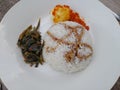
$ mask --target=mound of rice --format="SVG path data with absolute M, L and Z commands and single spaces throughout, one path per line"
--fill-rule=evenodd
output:
M 49 28 L 49 29 L 45 35 L 43 39 L 44 39 L 45 43 L 45 45 L 43 51 L 43 55 L 44 59 L 53 69 L 64 72 L 68 73 L 80 71 L 84 69 L 88 66 L 91 61 L 91 59 L 93 55 L 93 50 L 92 39 L 90 35 L 89 31 L 85 30 L 85 28 L 81 26 L 81 25 L 74 22 L 68 21 L 64 22 L 63 22 L 55 24 Z

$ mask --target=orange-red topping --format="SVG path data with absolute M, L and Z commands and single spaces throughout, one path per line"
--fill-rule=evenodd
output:
M 71 21 L 76 22 L 80 24 L 86 28 L 88 30 L 89 30 L 89 26 L 87 25 L 86 24 L 84 20 L 80 18 L 79 14 L 71 9 L 68 5 L 56 5 L 54 9 L 52 11 L 53 18 L 53 22 L 56 23 L 64 21 Z

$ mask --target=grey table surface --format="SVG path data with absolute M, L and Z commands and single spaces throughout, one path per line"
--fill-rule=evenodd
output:
M 0 0 L 0 22 L 4 16 L 9 9 L 15 4 L 19 1 L 21 0 Z M 102 2 L 107 6 L 109 6 L 113 9 L 114 9 L 116 13 L 120 15 L 120 0 L 99 0 Z M 118 77 L 118 79 L 115 84 L 111 89 L 112 90 L 120 90 L 120 77 Z M 9 90 L 9 88 L 7 89 L 4 84 L 4 81 L 0 80 L 0 90 Z M 2 85 L 2 86 L 1 87 L 1 85 Z

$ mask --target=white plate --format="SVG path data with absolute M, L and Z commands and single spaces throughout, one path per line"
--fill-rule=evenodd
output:
M 120 74 L 120 28 L 117 22 L 114 18 L 112 14 L 110 14 L 110 11 L 99 2 L 96 0 L 23 0 L 18 3 L 11 9 L 9 11 L 2 20 L 1 25 L 2 30 L 0 30 L 0 76 L 5 84 L 8 88 L 10 90 L 109 90 L 113 85 L 116 81 Z M 16 45 L 19 34 L 29 25 L 31 24 L 35 24 L 40 16 L 42 18 L 41 25 L 41 32 L 44 33 L 50 25 L 49 24 L 49 16 L 50 10 L 57 4 L 66 4 L 70 6 L 75 10 L 80 13 L 80 15 L 84 17 L 90 27 L 90 31 L 93 35 L 94 39 L 95 54 L 92 62 L 84 71 L 73 74 L 64 74 L 53 70 L 48 66 L 46 64 L 36 69 L 34 67 L 30 67 L 23 62 L 23 58 L 20 51 Z

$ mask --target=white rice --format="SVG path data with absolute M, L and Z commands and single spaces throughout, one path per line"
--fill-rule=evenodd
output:
M 45 45 L 43 51 L 43 56 L 45 60 L 53 69 L 64 72 L 69 73 L 74 72 L 81 71 L 87 67 L 91 61 L 92 56 L 91 56 L 85 60 L 79 60 L 79 58 L 75 57 L 74 62 L 66 62 L 65 58 L 64 56 L 65 52 L 70 50 L 69 46 L 68 46 L 64 44 L 59 45 L 55 51 L 56 52 L 46 52 L 46 50 L 48 46 L 50 47 L 54 47 L 59 44 L 55 41 L 46 33 L 43 39 L 44 39 L 45 43 Z M 64 26 L 59 23 L 56 24 L 49 28 L 51 29 L 47 30 L 53 35 L 58 38 L 62 38 L 63 36 L 68 34 L 69 31 L 67 30 L 65 30 Z M 84 34 L 81 41 L 88 44 L 92 47 L 93 47 L 92 43 L 92 39 L 89 32 L 90 31 L 84 30 Z M 80 27 L 80 25 L 74 22 L 66 21 L 67 22 L 62 22 L 70 26 L 74 27 L 79 25 Z M 69 41 L 74 43 L 76 39 L 73 33 L 71 36 L 66 39 L 65 40 L 65 41 Z M 82 48 L 77 51 L 82 54 L 86 54 L 90 52 L 90 50 L 88 49 L 82 49 Z M 78 33 L 80 33 L 81 29 L 80 30 L 79 28 Z

